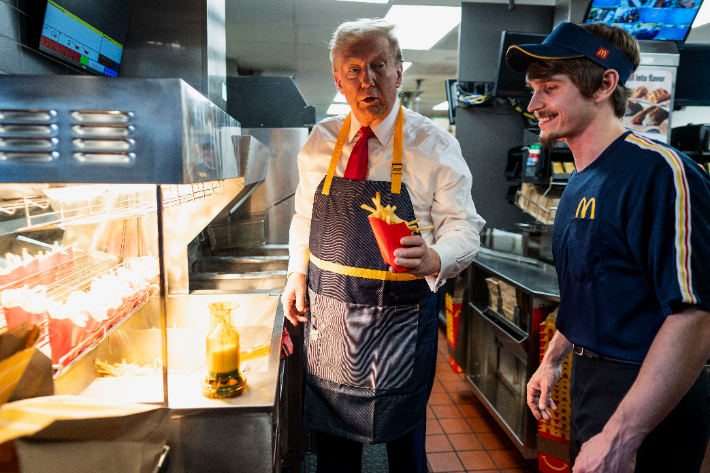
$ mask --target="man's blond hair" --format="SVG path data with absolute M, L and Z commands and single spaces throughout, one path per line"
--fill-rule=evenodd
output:
M 392 56 L 395 61 L 395 65 L 403 64 L 403 58 L 401 49 L 397 38 L 394 33 L 395 25 L 380 18 L 371 19 L 367 18 L 354 21 L 342 23 L 334 32 L 329 44 L 330 52 L 330 58 L 334 71 L 336 68 L 336 60 L 344 49 L 358 41 L 366 38 L 383 37 L 388 40 L 392 52 Z

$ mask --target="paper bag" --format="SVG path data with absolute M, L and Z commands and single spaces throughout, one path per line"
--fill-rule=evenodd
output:
M 54 391 L 51 360 L 33 345 L 37 339 L 39 329 L 29 329 L 26 323 L 14 329 L 1 335 L 0 336 L 0 405 L 6 402 L 35 397 L 52 395 Z
M 0 421 L 10 418 L 27 430 L 14 438 L 21 473 L 151 473 L 157 464 L 167 440 L 170 415 L 168 409 L 145 405 L 127 404 L 107 404 L 76 396 L 51 396 L 6 404 L 0 408 Z M 2 433 L 4 429 L 0 429 L 0 442 L 4 441 Z M 35 432 L 31 432 L 33 424 Z
M 396 224 L 389 224 L 382 220 L 376 217 L 370 216 L 368 218 L 379 247 L 384 262 L 390 265 L 398 272 L 403 272 L 410 268 L 399 266 L 394 264 L 394 251 L 399 248 L 403 247 L 400 242 L 401 238 L 408 236 L 412 236 L 412 231 L 408 228 L 407 224 L 403 222 Z

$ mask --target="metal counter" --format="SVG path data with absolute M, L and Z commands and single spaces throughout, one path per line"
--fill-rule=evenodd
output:
M 526 405 L 526 383 L 539 365 L 539 325 L 546 314 L 559 303 L 559 293 L 555 268 L 547 264 L 531 259 L 485 249 L 482 249 L 470 268 L 470 286 L 462 315 L 467 317 L 468 344 L 467 376 L 473 386 L 475 394 L 519 451 L 528 459 L 537 458 L 537 422 Z M 491 307 L 486 278 L 495 277 L 517 289 L 517 302 L 516 315 L 512 321 Z

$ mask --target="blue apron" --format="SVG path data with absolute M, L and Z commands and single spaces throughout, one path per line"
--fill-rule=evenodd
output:
M 396 205 L 399 217 L 408 222 L 415 219 L 413 207 L 406 186 L 401 181 L 401 159 L 403 112 L 400 108 L 394 139 L 392 182 L 347 179 L 333 176 L 350 126 L 350 116 L 346 119 L 335 148 L 328 173 L 315 192 L 309 244 L 311 253 L 309 269 L 310 324 L 305 324 L 304 341 L 307 357 L 304 411 L 304 424 L 313 429 L 369 444 L 388 442 L 409 433 L 425 420 L 426 408 L 436 357 L 436 298 L 423 278 L 389 272 L 383 260 L 367 217 L 370 213 L 360 208 L 380 191 L 382 205 Z

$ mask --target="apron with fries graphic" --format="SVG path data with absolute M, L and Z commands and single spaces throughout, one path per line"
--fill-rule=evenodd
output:
M 405 274 L 390 273 L 382 257 L 365 211 L 360 206 L 380 191 L 382 205 L 396 205 L 399 216 L 408 222 L 415 219 L 412 203 L 405 184 L 401 183 L 401 169 L 403 112 L 401 107 L 394 135 L 392 182 L 347 179 L 333 176 L 350 126 L 350 115 L 342 127 L 328 173 L 317 189 L 314 201 L 309 245 L 311 253 L 309 271 L 310 322 L 304 328 L 304 342 L 307 358 L 304 415 L 304 424 L 313 429 L 370 444 L 391 441 L 412 431 L 425 419 L 426 405 L 433 378 L 436 355 L 436 299 L 424 279 Z

